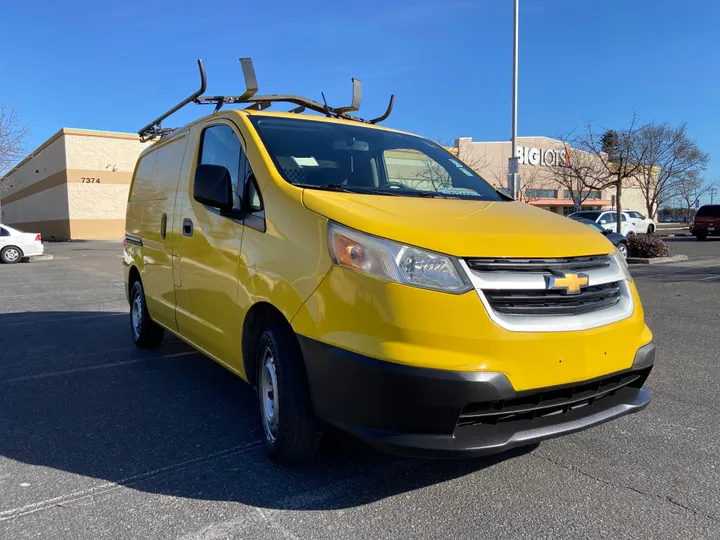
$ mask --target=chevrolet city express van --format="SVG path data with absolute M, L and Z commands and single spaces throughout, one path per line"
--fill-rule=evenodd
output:
M 139 347 L 158 347 L 166 330 L 250 383 L 257 391 L 266 448 L 273 459 L 284 464 L 302 463 L 315 455 L 325 426 L 337 426 L 379 449 L 407 456 L 462 457 L 493 453 L 581 430 L 645 408 L 651 397 L 643 385 L 654 363 L 654 349 L 638 295 L 624 260 L 606 238 L 579 222 L 506 198 L 451 153 L 427 139 L 351 119 L 245 109 L 221 111 L 169 134 L 140 155 L 129 194 L 124 262 L 132 337 Z

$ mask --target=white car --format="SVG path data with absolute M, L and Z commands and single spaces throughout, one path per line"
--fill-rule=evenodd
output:
M 10 264 L 16 263 L 26 258 L 41 255 L 45 252 L 40 233 L 29 233 L 23 232 L 5 225 L 0 225 L 0 262 Z
M 637 233 L 652 233 L 657 229 L 655 222 L 651 219 L 646 217 L 641 213 L 637 211 L 628 211 L 623 213 L 627 215 L 630 222 L 635 226 Z
M 588 220 L 596 222 L 606 230 L 612 232 L 618 232 L 617 225 L 616 213 L 613 209 L 609 211 L 581 211 L 570 215 L 569 217 L 589 219 Z M 626 213 L 622 213 L 622 224 L 620 233 L 626 236 L 632 235 L 637 233 L 637 230 L 634 224 L 630 221 L 629 217 Z

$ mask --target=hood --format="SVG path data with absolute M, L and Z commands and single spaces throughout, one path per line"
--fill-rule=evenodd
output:
M 461 257 L 545 257 L 552 258 L 604 254 L 614 251 L 612 243 L 603 235 L 587 226 L 551 212 L 518 202 L 495 202 L 357 194 L 304 189 L 303 202 L 307 208 L 332 220 L 360 231 L 438 252 Z

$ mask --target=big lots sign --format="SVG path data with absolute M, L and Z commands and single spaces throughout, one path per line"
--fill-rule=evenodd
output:
M 569 147 L 561 150 L 555 149 L 540 149 L 533 147 L 518 146 L 516 149 L 516 155 L 520 164 L 536 166 L 538 165 L 543 166 L 568 165 L 570 156 L 572 150 Z

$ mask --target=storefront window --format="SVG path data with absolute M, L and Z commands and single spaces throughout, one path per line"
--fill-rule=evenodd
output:
M 598 200 L 602 199 L 600 191 L 583 191 L 583 198 L 586 200 Z M 564 199 L 570 199 L 572 198 L 571 194 L 569 190 L 564 190 Z
M 557 198 L 557 194 L 556 190 L 548 189 L 527 189 L 525 194 L 526 198 L 531 199 L 553 199 Z

